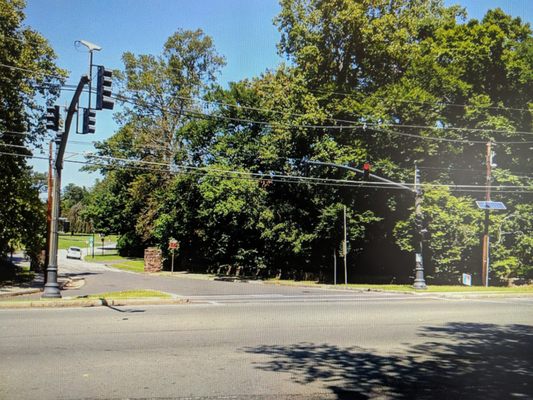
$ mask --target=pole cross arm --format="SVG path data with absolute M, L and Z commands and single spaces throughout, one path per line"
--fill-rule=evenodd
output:
M 67 116 L 65 122 L 65 126 L 57 152 L 56 163 L 56 167 L 58 170 L 62 169 L 63 163 L 63 159 L 66 148 L 67 141 L 73 116 L 77 110 L 78 101 L 81 94 L 83 90 L 85 85 L 89 83 L 89 78 L 87 75 L 83 75 L 80 79 L 78 85 L 74 94 L 67 112 Z
M 348 170 L 356 172 L 363 174 L 364 172 L 363 170 L 356 168 L 344 165 L 327 162 L 307 160 L 305 162 L 309 164 L 329 166 Z M 379 181 L 385 182 L 398 187 L 408 190 L 412 192 L 416 192 L 414 189 L 402 183 L 396 182 L 371 173 L 370 172 L 369 176 Z

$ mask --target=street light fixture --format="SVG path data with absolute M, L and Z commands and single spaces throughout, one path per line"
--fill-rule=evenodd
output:
M 99 51 L 102 49 L 101 46 L 85 40 L 79 40 L 75 41 L 76 46 L 77 45 L 81 44 L 88 48 L 89 52 L 89 69 L 88 73 L 89 79 L 89 85 L 88 106 L 89 111 L 91 107 L 92 82 L 92 76 L 93 56 L 93 52 L 95 51 Z

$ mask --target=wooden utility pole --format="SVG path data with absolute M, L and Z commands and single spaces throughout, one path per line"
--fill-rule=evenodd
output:
M 482 286 L 488 286 L 489 258 L 489 249 L 490 245 L 489 230 L 489 210 L 488 208 L 485 209 L 484 232 L 482 243 Z M 491 200 L 491 163 L 492 145 L 490 140 L 486 146 L 486 194 L 485 199 L 487 202 Z

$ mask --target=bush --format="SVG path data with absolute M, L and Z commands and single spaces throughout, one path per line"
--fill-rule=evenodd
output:
M 127 257 L 143 257 L 144 253 L 144 245 L 141 239 L 133 232 L 128 232 L 122 235 L 117 241 L 117 249 L 120 256 Z

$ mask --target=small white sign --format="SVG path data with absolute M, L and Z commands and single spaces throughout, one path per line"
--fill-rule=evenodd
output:
M 422 263 L 422 255 L 420 253 L 416 253 L 415 256 L 415 262 L 418 263 Z
M 463 273 L 462 276 L 462 281 L 463 285 L 470 286 L 472 285 L 471 280 L 471 276 L 472 275 Z

